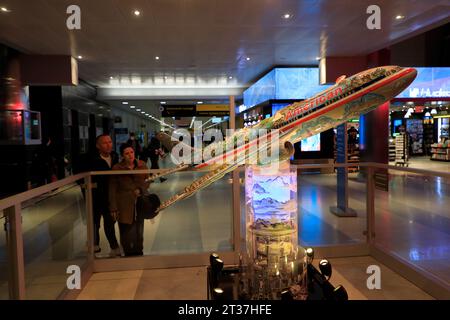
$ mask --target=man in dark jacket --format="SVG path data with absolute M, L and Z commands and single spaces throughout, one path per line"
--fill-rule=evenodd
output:
M 148 146 L 147 151 L 148 158 L 150 159 L 151 163 L 151 169 L 159 169 L 159 164 L 158 162 L 162 151 L 160 142 L 156 137 L 152 137 Z M 160 182 L 164 182 L 168 179 L 160 177 Z
M 103 217 L 103 223 L 105 234 L 108 240 L 111 249 L 110 256 L 120 256 L 120 248 L 115 233 L 115 222 L 110 214 L 109 205 L 109 194 L 108 190 L 109 186 L 109 175 L 100 176 L 92 176 L 92 182 L 96 183 L 96 187 L 92 189 L 93 201 L 94 231 L 94 238 L 95 252 L 97 253 L 101 251 L 99 246 L 100 238 L 99 232 L 101 217 Z M 114 165 L 118 162 L 118 157 L 116 153 L 112 151 L 112 141 L 110 136 L 106 134 L 96 137 L 96 144 L 97 152 L 90 163 L 89 170 L 92 171 L 106 171 L 111 170 Z

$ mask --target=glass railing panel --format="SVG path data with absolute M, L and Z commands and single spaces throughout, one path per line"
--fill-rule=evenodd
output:
M 406 172 L 392 169 L 389 172 L 389 191 L 376 190 L 375 197 L 375 244 L 387 252 L 391 253 L 426 271 L 435 275 L 444 281 L 450 284 L 450 179 L 446 178 Z
M 68 265 L 78 265 L 82 271 L 87 259 L 87 220 L 85 200 L 80 186 L 75 183 L 30 200 L 23 204 L 22 209 L 23 246 L 24 252 L 26 299 L 56 299 L 66 287 Z
M 344 178 L 338 182 L 339 178 L 337 172 L 332 168 L 327 168 L 308 169 L 298 169 L 298 177 L 297 181 L 298 193 L 298 201 L 299 243 L 303 246 L 316 246 L 343 245 L 363 243 L 367 240 L 363 234 L 366 227 L 366 188 L 364 178 L 360 177 L 358 172 L 353 173 L 349 173 L 347 180 Z M 338 215 L 334 213 L 339 207 Z M 347 183 L 347 194 L 344 190 Z M 352 217 L 342 215 L 352 214 Z
M 6 245 L 5 218 L 2 211 L 0 211 L 0 300 L 9 300 L 9 291 L 8 280 L 9 276 L 8 259 L 8 251 Z
M 233 251 L 233 206 L 231 174 L 227 175 L 205 188 L 195 193 L 191 197 L 178 201 L 158 214 L 155 218 L 144 220 L 143 249 L 143 255 L 170 255 L 200 253 L 209 253 L 213 251 Z M 148 192 L 157 195 L 162 202 L 168 199 L 182 190 L 207 172 L 200 172 L 184 171 L 171 174 L 165 177 L 166 181 L 162 182 L 158 179 L 150 185 Z M 96 255 L 97 258 L 108 258 L 110 249 L 102 224 L 100 232 L 100 241 L 101 253 Z M 115 223 L 116 237 L 120 244 L 120 229 L 118 223 Z M 124 254 L 123 245 L 120 253 Z

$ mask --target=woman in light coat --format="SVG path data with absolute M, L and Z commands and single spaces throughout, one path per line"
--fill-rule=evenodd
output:
M 111 214 L 115 220 L 119 221 L 120 240 L 125 256 L 130 256 L 143 255 L 143 240 L 144 222 L 143 218 L 137 215 L 135 204 L 138 196 L 146 194 L 150 183 L 145 181 L 149 174 L 130 174 L 128 175 L 112 175 L 110 181 L 109 197 Z M 147 169 L 146 164 L 142 161 L 136 159 L 134 150 L 132 146 L 128 144 L 123 144 L 120 148 L 120 152 L 122 157 L 122 161 L 113 166 L 113 170 L 138 170 Z

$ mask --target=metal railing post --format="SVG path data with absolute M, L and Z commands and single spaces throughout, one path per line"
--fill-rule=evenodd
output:
M 87 175 L 84 179 L 85 196 L 86 202 L 87 225 L 87 230 L 88 260 L 89 262 L 93 262 L 94 258 L 94 228 L 93 211 L 92 188 L 92 182 L 91 175 Z
M 11 207 L 7 208 L 4 210 L 6 221 L 7 229 L 6 244 L 8 253 L 9 269 L 9 294 L 11 299 L 20 300 L 25 300 L 25 276 L 24 255 L 23 242 L 22 227 L 21 204 L 19 203 Z
M 375 236 L 375 207 L 374 203 L 375 199 L 375 193 L 374 168 L 371 166 L 367 166 L 367 184 L 366 188 L 367 192 L 366 197 L 366 216 L 367 214 L 366 221 L 367 225 L 366 230 L 366 238 L 368 244 L 372 244 L 374 240 Z
M 233 211 L 233 236 L 234 248 L 233 248 L 235 259 L 236 264 L 239 256 L 241 240 L 241 218 L 240 195 L 240 185 L 239 170 L 237 169 L 232 172 L 232 189 Z

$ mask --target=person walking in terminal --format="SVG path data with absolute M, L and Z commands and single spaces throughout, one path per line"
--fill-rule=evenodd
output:
M 115 175 L 111 176 L 109 193 L 110 207 L 112 218 L 119 221 L 120 240 L 125 256 L 132 256 L 143 255 L 143 240 L 144 222 L 143 218 L 137 215 L 136 206 L 136 201 L 139 196 L 146 194 L 149 186 L 149 182 L 144 181 L 148 178 L 148 174 L 130 174 L 126 175 Z M 123 144 L 120 148 L 120 152 L 122 157 L 122 161 L 113 166 L 113 170 L 140 170 L 147 169 L 146 165 L 143 161 L 135 159 L 135 154 L 133 146 L 129 144 Z
M 129 139 L 127 142 L 127 144 L 131 145 L 133 147 L 136 159 L 137 157 L 138 159 L 141 155 L 142 151 L 142 147 L 139 141 L 134 132 L 131 132 L 130 135 Z
M 99 228 L 100 230 L 101 217 L 103 217 L 104 232 L 111 248 L 110 256 L 121 256 L 119 245 L 115 233 L 115 222 L 110 215 L 109 202 L 109 194 L 108 190 L 109 186 L 109 176 L 106 175 L 102 176 L 92 176 L 92 182 L 96 183 L 96 187 L 92 189 L 93 203 L 94 227 L 94 249 L 95 253 L 99 253 L 101 250 L 99 245 L 100 241 L 100 237 Z M 118 162 L 118 156 L 116 152 L 112 151 L 113 142 L 110 136 L 106 134 L 101 134 L 96 139 L 96 145 L 97 151 L 93 158 L 91 159 L 89 169 L 91 171 L 104 171 L 111 170 L 114 165 Z
M 159 169 L 159 161 L 160 157 L 163 153 L 160 142 L 154 135 L 151 139 L 147 149 L 146 150 L 147 155 L 150 160 L 151 164 L 151 169 Z M 164 182 L 168 179 L 161 177 L 159 182 Z

